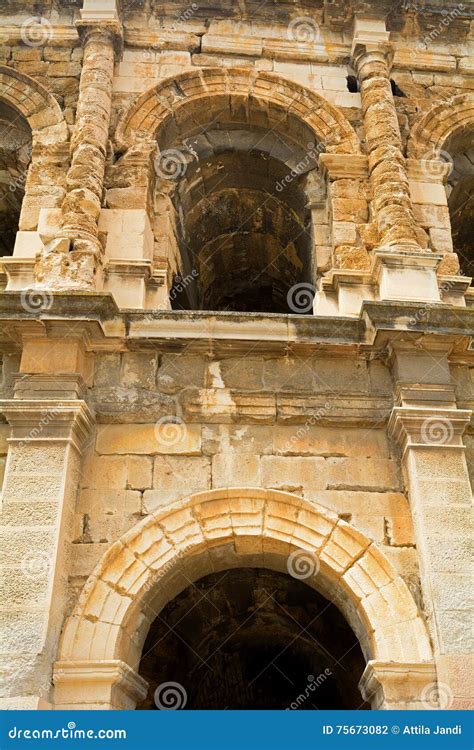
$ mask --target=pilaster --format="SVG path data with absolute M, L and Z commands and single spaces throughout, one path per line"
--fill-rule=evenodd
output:
M 58 374 L 56 382 L 41 356 L 41 349 L 52 367 L 60 353 L 52 354 L 53 343 L 49 341 L 50 353 L 38 341 L 25 343 L 19 377 L 16 381 L 14 398 L 0 401 L 0 410 L 10 426 L 10 432 L 0 511 L 0 535 L 3 539 L 1 577 L 0 630 L 2 634 L 2 673 L 0 681 L 0 704 L 6 708 L 46 707 L 50 700 L 51 670 L 63 621 L 68 591 L 68 568 L 69 546 L 72 540 L 73 518 L 81 465 L 81 455 L 93 430 L 93 417 L 85 401 L 80 398 L 51 398 L 52 394 L 61 396 L 78 395 L 85 371 L 78 355 L 79 344 L 63 351 L 63 375 Z
M 470 420 L 471 411 L 457 408 L 453 386 L 450 382 L 447 352 L 427 350 L 410 354 L 406 344 L 392 350 L 392 363 L 397 381 L 396 401 L 388 425 L 389 434 L 400 446 L 413 521 L 421 576 L 424 610 L 434 647 L 439 689 L 445 697 L 445 708 L 465 707 L 469 694 L 469 684 L 459 679 L 471 649 L 470 638 L 469 592 L 471 587 L 469 550 L 472 537 L 472 494 L 467 467 L 463 434 Z

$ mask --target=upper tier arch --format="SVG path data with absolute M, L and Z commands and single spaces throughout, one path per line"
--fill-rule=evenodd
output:
M 445 144 L 452 135 L 469 125 L 474 126 L 474 97 L 470 94 L 456 95 L 449 100 L 437 103 L 415 123 L 407 145 L 407 154 L 409 158 L 420 159 L 428 159 L 438 157 Z
M 0 99 L 14 108 L 25 117 L 31 129 L 33 138 L 33 144 L 50 145 L 67 142 L 68 138 L 68 129 L 61 109 L 55 98 L 39 83 L 29 76 L 6 66 L 0 66 Z
M 237 69 L 224 70 L 217 68 L 207 68 L 200 70 L 186 72 L 164 81 L 142 93 L 124 112 L 117 127 L 116 139 L 119 149 L 126 150 L 137 140 L 155 139 L 161 129 L 172 117 L 179 118 L 181 110 L 193 102 L 204 100 L 209 103 L 216 99 L 237 99 L 244 104 L 252 99 L 261 105 L 269 104 L 301 120 L 312 130 L 317 140 L 323 143 L 326 152 L 354 154 L 360 153 L 360 143 L 355 131 L 340 110 L 318 94 L 275 74 Z

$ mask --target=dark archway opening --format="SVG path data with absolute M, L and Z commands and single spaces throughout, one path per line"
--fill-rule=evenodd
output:
M 464 129 L 458 131 L 449 139 L 441 153 L 441 158 L 451 163 L 451 169 L 447 183 L 447 189 L 448 201 L 454 250 L 458 255 L 461 274 L 470 277 L 474 277 L 474 149 L 474 129 L 471 124 Z
M 190 115 L 171 121 L 163 129 L 158 140 L 159 152 L 155 164 L 157 178 L 155 189 L 155 233 L 159 245 L 164 231 L 173 274 L 189 280 L 179 296 L 173 286 L 170 298 L 172 308 L 216 311 L 312 314 L 310 303 L 304 311 L 293 301 L 301 286 L 312 293 L 314 244 L 312 233 L 310 203 L 314 190 L 321 192 L 321 175 L 318 169 L 318 158 L 324 146 L 315 142 L 313 131 L 292 115 L 271 106 L 266 110 L 256 101 L 225 96 L 223 101 L 206 101 L 208 108 L 197 107 Z
M 365 665 L 358 640 L 338 609 L 308 585 L 287 575 L 264 569 L 238 568 L 206 576 L 187 588 L 166 606 L 153 623 L 147 637 L 139 670 L 150 686 L 147 697 L 137 709 L 157 709 L 165 683 L 177 683 L 186 699 L 185 709 L 270 709 L 277 710 L 368 709 L 357 687 Z
M 17 111 L 5 103 L 0 101 L 0 256 L 10 256 L 13 252 L 25 187 L 27 171 L 31 156 L 31 148 L 32 136 L 30 127 L 26 119 Z

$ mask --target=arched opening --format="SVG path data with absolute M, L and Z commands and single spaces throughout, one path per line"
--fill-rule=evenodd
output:
M 474 277 L 474 145 L 474 128 L 473 124 L 468 124 L 450 137 L 444 146 L 444 155 L 452 160 L 452 168 L 448 178 L 447 186 L 448 204 L 450 216 L 454 250 L 458 255 L 461 273 L 469 277 Z
M 148 697 L 148 685 L 138 671 L 142 667 L 153 673 L 154 666 L 147 665 L 146 638 L 155 649 L 154 630 L 166 618 L 176 634 L 180 609 L 190 613 L 196 588 L 203 587 L 195 608 L 198 622 L 190 618 L 193 637 L 213 639 L 219 626 L 208 628 L 208 609 L 199 609 L 202 599 L 225 595 L 226 581 L 220 574 L 235 570 L 241 585 L 229 577 L 231 608 L 224 610 L 223 631 L 229 630 L 228 618 L 240 618 L 246 605 L 255 629 L 240 627 L 248 642 L 236 645 L 236 651 L 246 652 L 266 634 L 262 649 L 274 658 L 276 646 L 293 618 L 297 635 L 304 628 L 324 647 L 320 650 L 301 648 L 294 660 L 299 663 L 298 674 L 324 663 L 322 654 L 333 647 L 334 664 L 331 700 L 348 700 L 356 694 L 337 683 L 338 667 L 357 657 L 357 639 L 367 664 L 360 684 L 366 699 L 388 708 L 401 702 L 381 695 L 378 686 L 366 676 L 390 661 L 396 674 L 406 674 L 407 703 L 412 703 L 415 695 L 413 681 L 420 670 L 432 679 L 432 652 L 426 629 L 413 597 L 398 572 L 372 541 L 332 512 L 287 492 L 257 488 L 224 488 L 191 495 L 143 519 L 108 549 L 87 581 L 63 631 L 54 674 L 56 708 L 91 707 L 110 709 L 134 708 Z M 277 601 L 267 614 L 264 608 L 267 588 Z M 89 687 L 91 677 L 101 682 L 100 697 Z M 348 684 L 355 684 L 361 666 L 358 660 Z M 333 641 L 333 632 L 347 647 L 345 655 Z M 314 611 L 316 616 L 314 633 L 309 623 Z M 381 674 L 382 683 L 391 678 Z M 314 644 L 308 633 L 307 643 Z
M 358 640 L 338 609 L 323 596 L 303 582 L 283 573 L 260 568 L 236 568 L 205 576 L 189 586 L 170 602 L 153 621 L 144 646 L 139 673 L 149 684 L 148 695 L 136 708 L 149 709 L 168 707 L 176 700 L 186 709 L 283 709 L 306 710 L 370 708 L 361 697 L 358 684 L 366 665 Z M 177 683 L 173 689 L 168 692 L 168 683 Z
M 285 313 L 300 312 L 292 302 L 292 289 L 301 284 L 310 289 L 313 279 L 313 244 L 308 203 L 312 189 L 320 187 L 317 165 L 319 150 L 311 129 L 294 116 L 272 107 L 263 108 L 258 102 L 229 97 L 210 102 L 206 101 L 177 120 L 171 119 L 161 131 L 158 139 L 159 153 L 156 162 L 155 216 L 170 215 L 174 247 L 174 273 L 181 279 L 189 279 L 190 283 L 179 285 L 179 293 L 171 292 L 171 303 L 174 308 Z
M 0 101 L 0 256 L 11 256 L 13 252 L 23 198 L 25 189 L 26 175 L 31 156 L 32 134 L 31 129 L 25 117 L 12 107 L 4 102 Z

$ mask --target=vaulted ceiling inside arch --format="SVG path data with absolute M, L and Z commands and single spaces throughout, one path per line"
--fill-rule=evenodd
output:
M 165 162 L 159 162 L 157 190 L 161 194 L 168 194 L 174 206 L 176 230 L 183 270 L 197 269 L 198 280 L 191 305 L 205 309 L 280 312 L 288 312 L 287 293 L 293 285 L 311 279 L 311 236 L 308 202 L 322 190 L 317 165 L 319 150 L 313 133 L 305 124 L 286 112 L 271 106 L 263 107 L 259 102 L 226 96 L 206 102 L 194 111 L 169 121 L 158 137 L 160 152 L 180 179 L 167 179 Z
M 448 180 L 447 190 L 454 249 L 458 253 L 461 270 L 467 276 L 474 277 L 474 247 L 473 243 L 474 227 L 474 127 L 471 125 L 465 129 L 455 134 L 444 146 L 445 158 L 450 157 L 452 161 L 452 168 Z
M 13 251 L 14 244 L 24 192 L 26 174 L 31 154 L 31 131 L 27 122 L 17 111 L 4 103 L 0 101 L 0 255 L 10 255 Z

